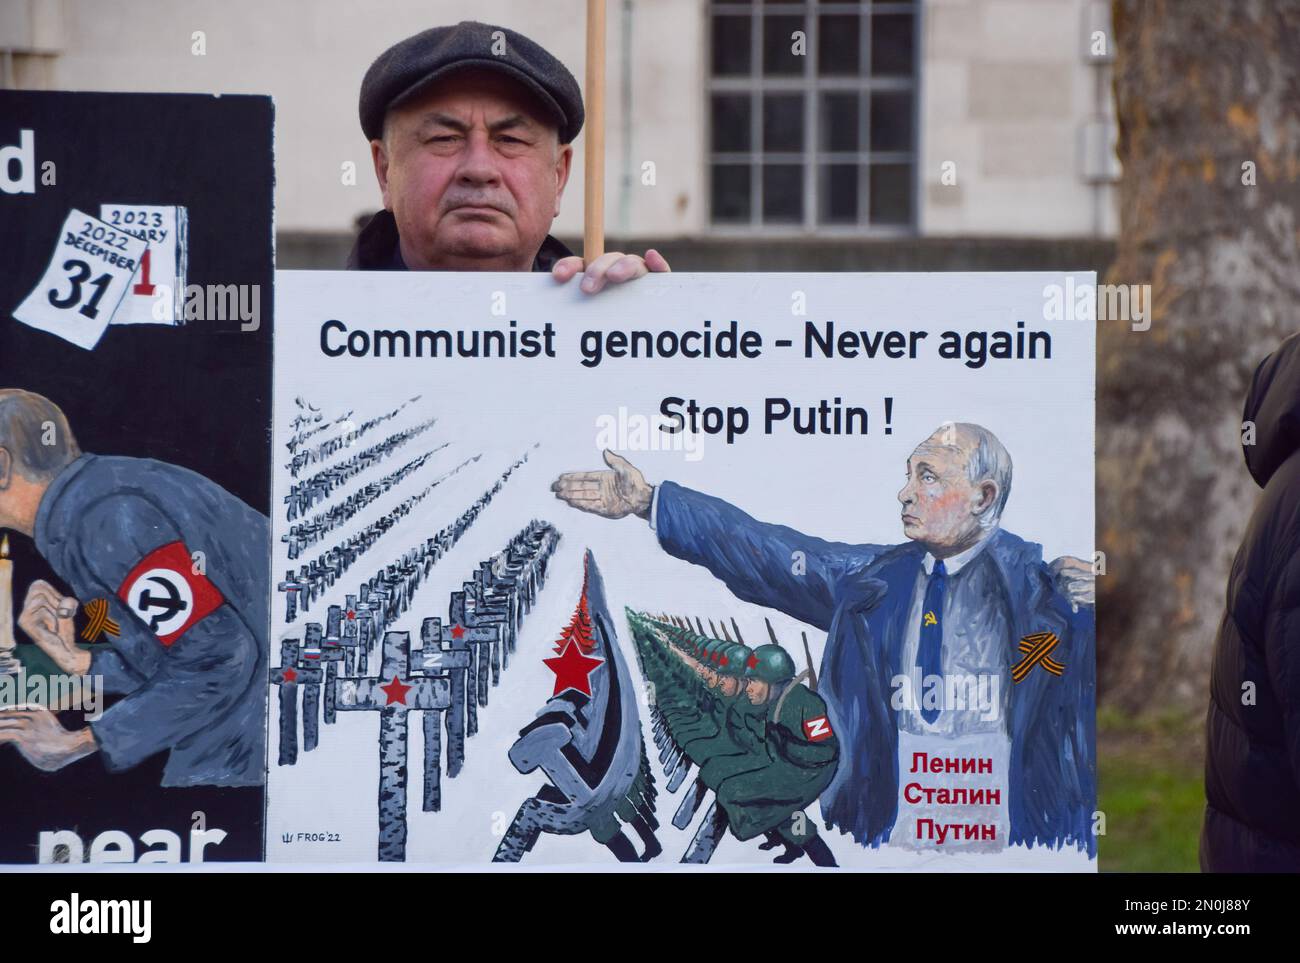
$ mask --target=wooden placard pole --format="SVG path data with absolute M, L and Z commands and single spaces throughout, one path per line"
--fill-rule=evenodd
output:
M 583 258 L 587 265 L 604 253 L 604 199 L 606 22 L 606 0 L 587 0 L 586 33 L 585 148 L 584 159 L 585 193 Z

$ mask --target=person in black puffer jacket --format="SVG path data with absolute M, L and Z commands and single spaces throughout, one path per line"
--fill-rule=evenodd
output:
M 1215 642 L 1207 723 L 1206 812 L 1200 843 L 1200 867 L 1207 872 L 1300 872 L 1300 334 L 1288 338 L 1255 372 L 1243 417 L 1255 425 L 1255 443 L 1243 446 L 1248 470 L 1263 490 L 1233 564 L 1228 583 L 1226 609 Z

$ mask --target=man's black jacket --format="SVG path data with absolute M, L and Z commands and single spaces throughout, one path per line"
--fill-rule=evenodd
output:
M 1220 872 L 1300 872 L 1300 334 L 1287 339 L 1256 371 L 1243 416 L 1255 425 L 1255 443 L 1244 445 L 1247 467 L 1263 491 L 1234 562 L 1228 584 L 1226 609 L 1215 644 L 1207 725 L 1206 811 L 1199 852 L 1202 870 Z

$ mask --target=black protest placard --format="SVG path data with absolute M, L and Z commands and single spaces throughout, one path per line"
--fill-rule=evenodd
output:
M 273 232 L 273 105 L 268 97 L 0 91 L 0 385 L 35 393 L 61 408 L 81 450 L 102 458 L 146 459 L 123 463 L 120 498 L 150 497 L 151 477 L 181 469 L 201 475 L 170 474 L 183 502 L 187 486 L 217 492 L 207 530 L 237 529 L 247 550 L 262 536 L 253 521 L 269 512 Z M 100 750 L 53 771 L 39 771 L 12 745 L 0 745 L 0 769 L 9 801 L 0 828 L 0 863 L 75 858 L 79 845 L 85 859 L 207 861 L 262 858 L 263 788 L 250 784 L 250 765 L 227 786 L 191 744 L 196 736 L 179 730 L 171 745 L 140 760 L 129 746 L 116 750 L 132 765 L 111 772 L 106 731 Z M 205 551 L 186 544 L 196 572 L 151 568 L 147 589 L 125 581 L 104 594 L 103 613 L 94 618 L 99 599 L 78 598 L 78 642 L 93 628 L 98 645 L 112 648 L 152 621 L 148 607 L 173 591 L 177 607 L 205 599 L 205 620 L 174 620 L 181 637 L 159 635 L 157 652 L 130 652 L 148 687 L 150 670 L 194 643 L 195 627 L 234 614 L 248 626 L 264 618 L 264 608 L 238 612 L 260 570 L 221 572 L 209 568 Z M 17 620 L 32 583 L 41 579 L 74 598 L 81 572 L 60 571 L 24 532 L 8 529 L 13 619 Z M 15 627 L 19 656 L 34 678 L 56 671 L 23 629 Z M 103 538 L 80 552 L 131 570 L 133 548 Z M 83 712 L 61 712 L 58 719 L 70 729 L 85 725 Z M 129 728 L 115 739 L 149 746 L 143 713 L 138 743 Z M 254 661 L 239 668 L 243 676 L 265 671 Z M 248 689 L 265 702 L 264 678 Z M 266 624 L 246 631 L 265 642 Z M 127 698 L 108 695 L 99 708 Z M 174 725 L 155 707 L 159 725 Z

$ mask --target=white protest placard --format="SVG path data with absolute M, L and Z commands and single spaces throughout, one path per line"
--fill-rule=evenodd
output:
M 147 248 L 147 241 L 73 208 L 63 223 L 51 260 L 35 288 L 13 311 L 13 317 L 30 326 L 57 335 L 86 350 L 93 349 L 102 336 L 124 296 Z
M 188 211 L 184 206 L 106 203 L 101 205 L 100 216 L 103 221 L 149 243 L 126 294 L 112 320 L 112 324 L 179 324 L 179 305 L 183 304 L 187 263 Z
M 771 867 L 773 856 L 876 870 L 1095 870 L 1094 625 L 1091 606 L 1055 576 L 1052 561 L 1093 562 L 1095 329 L 1091 274 L 656 274 L 588 296 L 543 274 L 278 272 L 276 280 L 273 638 L 279 700 L 271 698 L 266 858 L 273 861 L 369 861 L 379 852 L 442 867 L 481 866 L 506 852 L 530 866 L 609 865 L 613 854 L 663 848 L 652 862 Z M 449 765 L 448 719 L 417 726 L 424 705 L 456 717 L 454 699 L 416 668 L 426 652 L 454 645 L 465 610 L 453 604 L 486 571 L 509 571 L 499 552 L 535 519 L 560 534 L 542 588 L 519 621 L 515 646 L 477 676 L 484 688 L 463 769 Z M 658 793 L 619 807 L 602 795 L 607 763 L 586 696 L 570 684 L 594 669 L 558 644 L 584 591 L 586 550 L 599 562 L 608 617 L 630 671 L 641 726 L 616 737 L 642 741 Z M 365 672 L 353 661 L 347 698 L 382 712 L 344 711 L 306 733 L 317 700 L 287 714 L 293 686 L 330 685 L 321 659 L 354 619 L 382 621 L 382 639 L 405 638 L 410 649 L 371 647 Z M 736 729 L 749 695 L 719 681 L 773 637 L 786 653 L 793 719 L 781 720 L 777 689 L 753 689 L 767 716 Z M 540 718 L 576 728 L 565 757 L 529 771 L 516 742 Z M 690 657 L 691 670 L 663 676 L 655 666 Z M 540 810 L 565 832 L 525 825 Z M 709 638 L 704 667 L 689 639 Z M 625 505 L 604 518 L 593 505 Z

